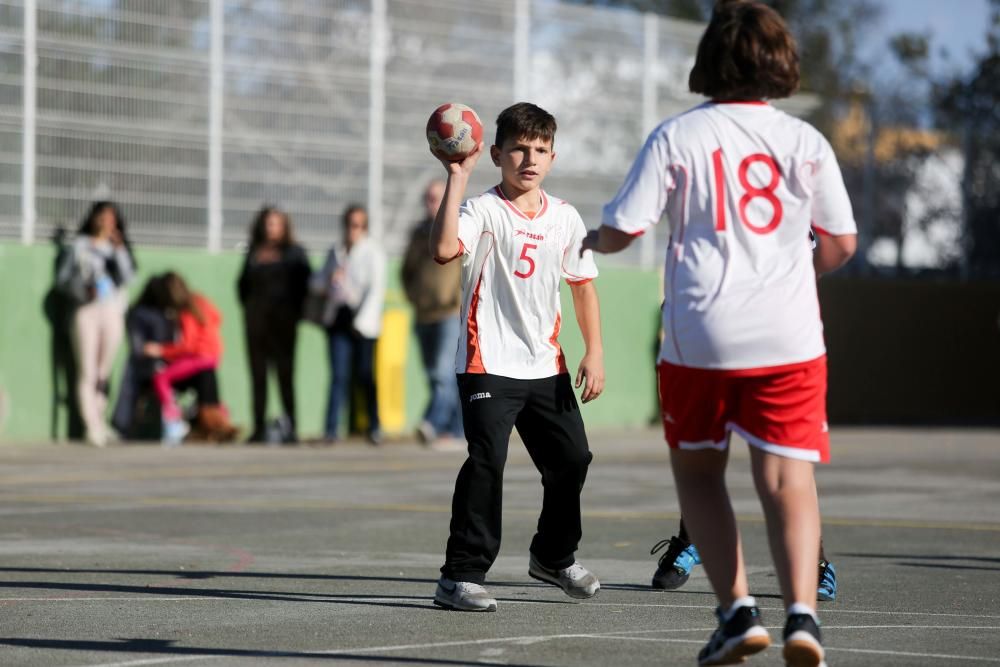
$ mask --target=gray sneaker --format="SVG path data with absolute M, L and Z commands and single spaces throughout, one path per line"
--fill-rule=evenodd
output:
M 497 608 L 497 602 L 482 585 L 469 582 L 457 582 L 442 576 L 438 582 L 434 599 L 434 604 L 452 610 L 478 612 L 495 612 Z
M 560 569 L 550 569 L 543 566 L 538 562 L 534 554 L 530 554 L 529 569 L 529 576 L 543 582 L 551 584 L 561 588 L 569 596 L 578 599 L 586 599 L 595 596 L 600 588 L 600 584 L 596 576 L 582 566 L 578 561 L 566 568 Z

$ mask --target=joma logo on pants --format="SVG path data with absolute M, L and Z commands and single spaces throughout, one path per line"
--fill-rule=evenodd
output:
M 469 398 L 470 403 L 477 400 L 483 399 L 492 398 L 491 394 L 488 392 L 482 392 L 471 395 Z

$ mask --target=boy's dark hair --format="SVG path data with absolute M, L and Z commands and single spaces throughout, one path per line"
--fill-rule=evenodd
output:
M 795 42 L 784 21 L 775 10 L 758 2 L 743 0 L 720 0 L 716 4 L 709 24 L 699 43 L 695 63 L 689 75 L 689 90 L 719 100 L 739 100 L 776 99 L 791 96 L 799 87 L 799 59 Z
M 550 113 L 531 103 L 521 102 L 504 109 L 499 115 L 496 122 L 497 126 L 495 141 L 496 146 L 501 147 L 507 139 L 523 139 L 534 140 L 539 139 L 553 143 L 557 127 L 555 119 Z

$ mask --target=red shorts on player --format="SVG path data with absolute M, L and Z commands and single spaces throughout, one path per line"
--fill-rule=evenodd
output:
M 754 446 L 777 455 L 809 461 L 825 463 L 829 461 L 829 439 L 826 412 L 827 367 L 825 355 L 811 361 L 784 366 L 745 370 L 715 370 L 684 367 L 661 361 L 658 367 L 659 392 L 665 436 L 670 447 L 690 450 L 705 449 L 726 450 L 730 430 L 735 432 Z

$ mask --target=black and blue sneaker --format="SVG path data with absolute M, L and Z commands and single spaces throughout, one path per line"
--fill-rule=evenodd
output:
M 764 650 L 770 645 L 769 634 L 761 623 L 759 609 L 755 606 L 744 606 L 738 608 L 727 621 L 723 622 L 721 610 L 717 609 L 716 614 L 719 619 L 719 625 L 698 655 L 699 666 L 740 664 L 748 656 Z
M 667 540 L 662 540 L 651 548 L 650 554 L 654 555 L 666 545 L 668 550 L 659 558 L 657 569 L 652 578 L 652 587 L 656 589 L 669 590 L 678 589 L 686 583 L 694 566 L 701 564 L 701 559 L 696 547 L 692 544 L 675 536 Z
M 827 667 L 824 659 L 825 653 L 821 643 L 821 636 L 819 626 L 814 617 L 809 614 L 790 614 L 787 619 L 783 634 L 784 643 L 783 656 L 786 662 L 786 667 Z
M 820 560 L 819 565 L 819 583 L 817 593 L 817 599 L 820 601 L 835 601 L 837 594 L 837 583 L 836 572 L 833 564 L 825 560 Z

